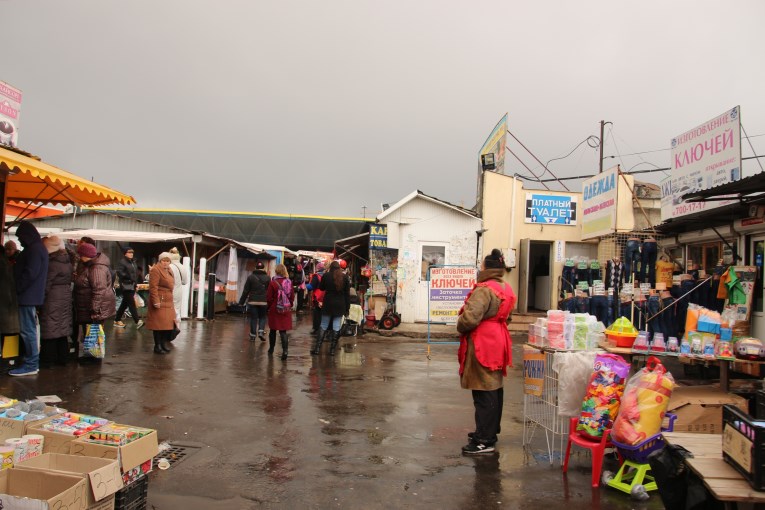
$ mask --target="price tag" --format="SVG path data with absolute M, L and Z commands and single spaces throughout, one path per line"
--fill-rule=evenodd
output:
M 649 283 L 640 283 L 640 290 L 643 295 L 648 295 L 650 292 L 651 288 L 651 284 Z

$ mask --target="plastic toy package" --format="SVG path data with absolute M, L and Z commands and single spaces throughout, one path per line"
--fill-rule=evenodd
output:
M 581 411 L 576 430 L 582 435 L 591 438 L 601 438 L 605 430 L 611 428 L 619 411 L 620 401 L 624 390 L 626 378 L 629 372 L 630 365 L 620 356 L 613 354 L 597 354 L 594 363 L 594 370 L 590 377 L 587 392 L 582 403 Z
M 615 441 L 629 445 L 636 445 L 659 433 L 675 383 L 673 377 L 656 357 L 650 356 L 648 360 L 646 366 L 630 378 L 621 401 L 620 411 L 613 426 L 612 435 Z

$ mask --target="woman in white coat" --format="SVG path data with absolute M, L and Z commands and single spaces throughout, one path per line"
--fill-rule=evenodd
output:
M 181 264 L 181 258 L 177 248 L 173 248 L 169 251 L 171 258 L 170 270 L 173 275 L 174 279 L 173 299 L 176 316 L 175 321 L 180 330 L 181 314 L 181 307 L 183 291 L 182 286 L 189 284 L 189 274 L 187 268 Z

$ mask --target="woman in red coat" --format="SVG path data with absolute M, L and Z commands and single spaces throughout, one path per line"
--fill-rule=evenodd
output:
M 275 347 L 277 330 L 281 340 L 282 352 L 281 359 L 286 361 L 288 349 L 288 340 L 287 331 L 292 330 L 292 305 L 294 298 L 294 293 L 291 281 L 289 278 L 287 268 L 282 264 L 278 264 L 275 269 L 276 275 L 272 279 L 268 286 L 266 295 L 269 332 L 269 347 L 268 354 L 272 355 Z M 281 305 L 278 303 L 280 291 L 284 294 L 288 302 Z

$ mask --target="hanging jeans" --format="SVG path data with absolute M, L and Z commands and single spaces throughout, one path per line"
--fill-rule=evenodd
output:
M 657 243 L 652 241 L 645 241 L 642 246 L 642 252 L 640 274 L 640 283 L 650 283 L 652 288 L 655 287 L 656 279 L 656 263 L 658 250 L 657 249 Z
M 677 326 L 677 338 L 680 339 L 685 332 L 685 326 L 689 301 L 694 303 L 693 299 L 695 291 L 681 299 L 679 298 L 692 290 L 697 283 L 693 280 L 683 280 L 679 286 L 672 286 L 671 294 L 675 299 L 674 307 L 675 309 L 675 323 Z
M 576 313 L 576 302 L 575 298 L 571 298 L 565 299 L 561 302 L 560 309 L 565 311 L 569 311 L 571 313 Z
M 592 286 L 594 281 L 597 280 L 603 281 L 600 268 L 590 268 L 589 273 L 589 285 Z
M 565 298 L 565 293 L 569 293 L 573 294 L 575 285 L 575 268 L 570 266 L 564 266 L 562 276 L 562 287 Z
M 619 299 L 613 295 L 607 295 L 608 309 L 608 322 L 605 324 L 607 328 L 614 322 L 617 315 L 618 315 Z
M 587 282 L 589 286 L 590 280 L 590 273 L 589 268 L 586 268 L 582 269 L 576 268 L 575 272 L 576 274 L 576 283 L 583 282 Z
M 648 330 L 651 334 L 653 338 L 653 333 L 662 333 L 665 337 L 666 341 L 666 336 L 663 330 L 663 324 L 661 321 L 662 316 L 660 315 L 656 316 L 661 308 L 661 301 L 659 295 L 653 295 L 648 297 L 646 304 L 646 311 L 647 315 L 646 320 L 650 319 L 651 317 L 655 317 L 648 322 Z
M 669 339 L 669 337 L 674 337 L 679 338 L 678 333 L 678 328 L 675 313 L 674 298 L 669 297 L 661 300 L 663 312 L 659 317 L 665 337 L 665 341 Z
M 608 321 L 609 311 L 608 298 L 605 296 L 591 296 L 590 299 L 590 309 L 589 313 L 597 318 L 597 320 L 603 323 L 607 326 L 611 325 Z
M 576 297 L 575 299 L 576 307 L 576 313 L 589 313 L 590 309 L 590 298 L 586 297 Z
M 628 240 L 625 246 L 624 255 L 625 276 L 623 281 L 627 282 L 632 281 L 632 274 L 637 271 L 638 267 L 637 266 L 640 259 L 640 251 L 641 241 Z

